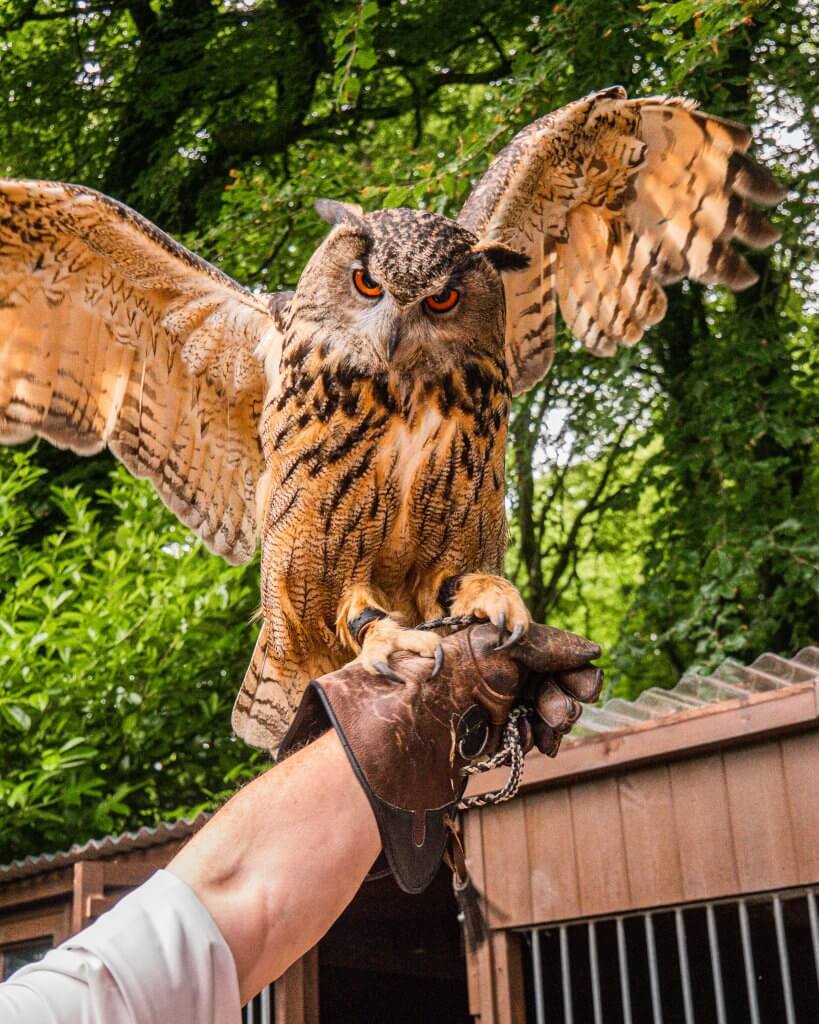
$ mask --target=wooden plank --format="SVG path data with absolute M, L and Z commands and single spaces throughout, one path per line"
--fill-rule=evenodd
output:
M 99 861 L 81 861 L 73 864 L 73 881 L 72 935 L 84 928 L 88 920 L 88 901 L 90 897 L 103 896 L 104 884 L 104 865 Z
M 814 732 L 782 738 L 780 742 L 785 782 L 785 792 L 791 819 L 794 825 L 794 842 L 799 884 L 813 884 L 819 881 L 819 782 L 819 733 Z
M 104 868 L 104 882 L 105 888 L 122 887 L 135 887 L 141 885 L 159 869 L 155 863 L 141 861 L 136 863 L 126 860 L 102 861 Z
M 501 931 L 492 933 L 491 940 L 492 949 L 496 1020 L 498 1024 L 526 1024 L 521 939 L 515 932 Z
M 674 820 L 679 852 L 682 886 L 686 900 L 703 899 L 736 893 L 739 885 L 721 755 L 717 753 L 669 765 L 674 812 Z
M 59 945 L 71 936 L 72 916 L 72 903 L 67 901 L 61 906 L 60 921 L 59 926 L 54 936 L 55 945 Z
M 464 846 L 467 869 L 471 882 L 479 898 L 482 912 L 485 918 L 486 912 L 483 897 L 484 888 L 483 877 L 483 863 L 480 830 L 480 811 L 463 813 L 460 820 L 461 834 Z M 473 1016 L 480 1016 L 480 984 L 481 972 L 478 951 L 465 944 L 466 973 L 468 1005 L 469 1014 Z
M 0 921 L 0 944 L 5 945 L 32 941 L 40 939 L 50 939 L 55 946 L 59 943 L 64 926 L 64 917 L 61 909 L 44 912 Z
M 495 1024 L 491 947 L 487 939 L 476 950 L 466 950 L 469 1011 L 482 1024 Z M 486 897 L 486 880 L 483 849 L 482 824 L 485 810 L 474 810 L 463 814 L 463 834 L 467 868 L 475 888 L 481 895 L 481 906 L 485 918 L 489 918 Z
M 318 947 L 314 947 L 292 965 L 275 983 L 274 990 L 275 1016 L 276 1024 L 318 1024 L 319 1016 L 318 971 Z
M 85 916 L 87 923 L 114 907 L 127 893 L 122 892 L 115 896 L 106 896 L 92 895 L 87 897 L 85 903 Z
M 531 919 L 531 892 L 529 882 L 529 866 L 527 846 L 526 822 L 522 800 L 516 799 L 482 810 L 482 840 L 486 891 L 489 895 L 488 916 L 490 927 L 505 927 Z
M 652 906 L 683 901 L 684 896 L 681 878 L 681 866 L 674 819 L 674 810 L 668 765 L 661 765 L 651 768 L 643 768 L 618 776 L 619 799 L 622 818 L 628 876 L 633 907 Z
M 726 751 L 723 756 L 729 808 L 741 892 L 752 892 L 798 884 L 798 874 L 793 834 L 794 830 L 786 795 L 786 786 L 779 744 L 776 740 L 748 748 Z M 814 838 L 819 842 L 819 833 Z
M 606 778 L 582 783 L 569 787 L 581 912 L 584 916 L 611 912 L 632 906 L 626 868 L 625 849 L 617 782 L 615 778 Z
M 580 916 L 580 895 L 577 877 L 574 833 L 568 789 L 560 788 L 532 794 L 523 798 L 526 823 L 531 907 L 531 915 L 527 919 L 516 920 L 515 925 L 547 922 Z M 517 870 L 517 865 L 510 865 L 509 870 Z
M 0 910 L 9 907 L 14 907 L 43 900 L 50 900 L 56 897 L 70 895 L 73 891 L 73 868 L 69 867 L 41 876 L 35 876 L 24 879 L 15 880 L 0 885 Z
M 656 762 L 658 758 L 677 758 L 731 743 L 741 743 L 768 734 L 774 734 L 817 726 L 817 683 L 807 682 L 780 690 L 751 695 L 747 698 L 712 704 L 637 724 L 627 729 L 564 741 L 557 758 L 551 759 L 534 752 L 527 757 L 522 787 L 524 791 L 567 782 L 582 776 L 620 771 L 627 765 Z M 470 796 L 496 789 L 504 783 L 508 774 L 507 769 L 496 769 L 472 777 L 466 792 Z

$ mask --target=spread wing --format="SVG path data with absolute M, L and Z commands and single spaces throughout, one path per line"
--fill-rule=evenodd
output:
M 136 476 L 149 478 L 169 508 L 213 550 L 232 562 L 247 561 L 254 553 L 257 535 L 255 489 L 263 468 L 258 423 L 268 377 L 276 373 L 281 346 L 280 316 L 286 297 L 255 295 L 181 246 L 129 208 L 88 188 L 47 182 L 0 180 L 0 443 L 18 443 L 38 435 L 81 454 L 92 454 L 107 446 Z
M 485 241 L 503 242 L 530 256 L 530 270 L 506 276 L 507 323 L 506 352 L 514 394 L 528 389 L 547 372 L 553 359 L 557 304 L 572 333 L 597 355 L 612 355 L 620 345 L 634 345 L 666 312 L 663 285 L 687 277 L 703 283 L 723 283 L 736 290 L 750 286 L 757 278 L 747 262 L 730 244 L 735 239 L 754 247 L 768 246 L 779 234 L 753 204 L 772 207 L 785 195 L 773 178 L 745 155 L 752 134 L 743 126 L 700 112 L 690 100 L 660 97 L 628 101 L 624 89 L 614 86 L 547 115 L 523 129 L 497 157 L 465 203 L 458 221 Z

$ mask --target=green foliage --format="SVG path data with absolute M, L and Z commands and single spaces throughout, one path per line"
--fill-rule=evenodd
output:
M 689 348 L 690 365 L 666 400 L 664 449 L 654 456 L 649 467 L 657 489 L 652 532 L 643 549 L 644 580 L 622 624 L 614 652 L 621 692 L 635 692 L 635 682 L 666 682 L 688 667 L 709 669 L 728 656 L 747 661 L 766 648 L 789 653 L 816 639 L 819 603 L 819 480 L 815 446 L 817 422 L 815 394 L 819 364 L 813 331 L 797 296 L 791 293 L 784 310 L 779 310 L 779 294 L 772 289 L 765 304 L 750 295 L 734 301 L 719 293 L 703 306 L 706 342 Z M 663 656 L 653 662 L 648 678 L 643 674 L 647 646 Z M 699 305 L 699 295 L 691 297 L 691 305 Z
M 53 487 L 51 497 L 61 522 L 37 544 L 22 544 L 34 521 L 29 501 L 40 474 L 27 453 L 3 451 L 0 489 L 0 763 L 0 849 L 6 857 L 55 846 L 209 806 L 259 767 L 261 759 L 236 742 L 227 728 L 233 693 L 242 677 L 256 631 L 247 623 L 258 600 L 256 565 L 235 571 L 214 558 L 160 505 L 147 483 L 133 481 L 121 467 L 114 474 L 101 511 L 93 512 L 79 488 Z
M 341 109 L 347 107 L 357 99 L 361 88 L 361 79 L 356 75 L 357 69 L 368 70 L 374 67 L 377 61 L 371 22 L 379 13 L 378 3 L 373 0 L 366 2 L 359 0 L 354 9 L 345 13 L 334 39 L 334 61 L 335 69 L 333 79 L 337 107 Z
M 318 196 L 359 201 L 367 208 L 417 204 L 453 216 L 492 157 L 523 124 L 594 89 L 619 81 L 633 96 L 681 90 L 711 111 L 755 125 L 756 149 L 791 188 L 777 221 L 784 234 L 771 257 L 755 257 L 761 283 L 739 298 L 682 284 L 669 289 L 669 314 L 636 349 L 608 362 L 593 359 L 562 335 L 552 375 L 514 405 L 509 456 L 511 534 L 508 568 L 538 616 L 603 641 L 610 686 L 627 697 L 652 684 L 671 685 L 690 664 L 710 668 L 727 655 L 746 660 L 769 648 L 787 653 L 818 637 L 816 277 L 810 233 L 819 173 L 815 146 L 816 54 L 808 4 L 751 0 L 630 4 L 599 0 L 545 5 L 522 0 L 411 0 L 135 0 L 77 5 L 58 0 L 7 0 L 0 9 L 0 94 L 6 100 L 0 142 L 0 173 L 80 181 L 123 198 L 244 283 L 270 290 L 293 286 L 325 227 L 311 210 Z M 252 649 L 258 568 L 230 569 L 193 542 L 148 489 L 101 457 L 83 461 L 43 445 L 26 452 L 0 452 L 0 860 L 208 806 L 260 764 L 256 756 L 229 736 L 229 707 Z

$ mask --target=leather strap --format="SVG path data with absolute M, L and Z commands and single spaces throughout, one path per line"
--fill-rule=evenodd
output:
M 350 634 L 360 646 L 363 639 L 363 635 L 367 627 L 373 622 L 387 617 L 387 613 L 380 609 L 373 608 L 369 607 L 347 623 Z

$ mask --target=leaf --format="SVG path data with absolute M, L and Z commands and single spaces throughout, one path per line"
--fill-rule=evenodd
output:
M 31 717 L 18 705 L 14 704 L 0 703 L 0 713 L 13 725 L 24 732 L 28 732 L 31 727 Z
M 405 187 L 391 187 L 384 197 L 382 203 L 383 208 L 399 207 L 406 201 L 407 195 L 409 190 Z
M 353 62 L 354 66 L 364 69 L 369 69 L 376 65 L 377 56 L 374 50 L 368 49 L 359 49 L 356 54 Z
M 24 595 L 37 586 L 41 581 L 45 579 L 45 574 L 38 572 L 30 572 L 20 580 L 15 586 L 15 590 L 18 596 Z

